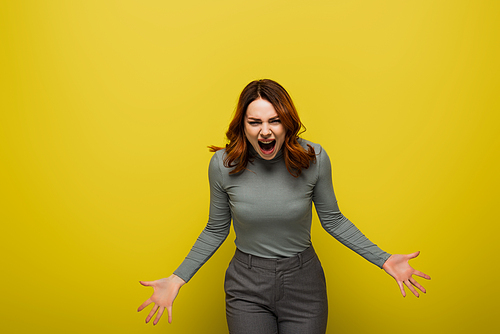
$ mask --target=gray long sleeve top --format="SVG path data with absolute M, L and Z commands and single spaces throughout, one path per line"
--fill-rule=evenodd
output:
M 380 268 L 390 255 L 379 248 L 361 233 L 339 210 L 333 188 L 330 159 L 324 149 L 319 145 L 300 139 L 300 144 L 307 149 L 307 143 L 314 147 L 318 159 L 296 179 L 287 171 L 281 150 L 272 160 L 264 160 L 252 149 L 254 155 L 253 162 L 249 163 L 246 170 L 237 174 L 229 175 L 230 168 L 223 167 L 224 150 L 219 150 L 213 156 L 209 165 L 210 199 L 209 221 L 184 261 L 173 273 L 188 282 L 198 270 L 213 254 L 227 237 L 232 219 L 236 236 L 235 243 L 238 249 L 246 253 L 266 258 L 290 257 L 303 251 L 311 245 L 310 233 L 312 218 L 312 205 L 313 201 L 323 228 L 340 242 Z

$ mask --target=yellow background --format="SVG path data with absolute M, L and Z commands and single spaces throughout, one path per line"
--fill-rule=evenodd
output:
M 334 240 L 313 219 L 313 241 L 326 271 L 330 306 L 328 333 L 483 333 L 498 330 L 498 273 L 499 99 L 499 1 L 249 1 L 13 1 L 0 5 L 1 48 L 0 127 L 0 163 L 1 275 L 0 332 L 5 333 L 226 333 L 223 285 L 224 270 L 234 250 L 233 232 L 215 255 L 182 290 L 174 306 L 174 324 L 168 325 L 166 315 L 156 327 L 143 324 L 148 311 L 137 313 L 136 309 L 152 292 L 137 282 L 168 276 L 180 264 L 206 223 L 209 201 L 207 169 L 210 156 L 206 145 L 221 145 L 239 93 L 249 81 L 260 78 L 276 79 L 289 91 L 308 130 L 303 137 L 326 147 L 332 160 L 335 188 L 341 210 L 371 239 L 389 253 L 423 252 L 411 264 L 432 276 L 432 281 L 418 280 L 429 290 L 425 296 L 402 298 L 392 278 Z

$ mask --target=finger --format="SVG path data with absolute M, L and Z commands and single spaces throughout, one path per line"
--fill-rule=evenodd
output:
M 411 281 L 407 280 L 405 281 L 404 282 L 404 283 L 416 297 L 419 297 L 419 293 L 418 293 L 410 282 Z
M 155 304 L 155 305 L 151 310 L 149 314 L 146 319 L 146 323 L 148 323 L 158 309 L 159 307 L 159 306 Z
M 153 282 L 151 281 L 139 281 L 140 284 L 144 286 L 153 286 Z
M 422 272 L 415 270 L 414 273 L 414 275 L 416 275 L 423 278 L 430 280 L 431 278 L 430 276 Z
M 146 300 L 143 304 L 139 306 L 138 310 L 137 310 L 138 312 L 142 310 L 146 307 L 152 302 L 151 298 L 150 298 Z
M 406 295 L 403 284 L 401 281 L 396 282 L 398 283 L 400 290 L 404 298 Z
M 153 325 L 156 325 L 159 321 L 163 313 L 165 308 L 164 307 L 160 307 L 153 323 Z
M 417 288 L 424 293 L 426 293 L 425 287 L 424 289 L 415 279 L 411 278 L 410 279 L 411 284 L 412 284 Z
M 415 252 L 410 254 L 408 254 L 409 259 L 412 259 L 417 257 L 420 253 L 420 251 Z
M 168 318 L 168 322 L 171 323 L 172 321 L 172 306 L 167 306 Z

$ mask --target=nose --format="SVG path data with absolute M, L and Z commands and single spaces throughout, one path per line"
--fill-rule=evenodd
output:
M 268 124 L 267 123 L 263 123 L 262 125 L 261 132 L 261 136 L 264 137 L 269 137 L 272 133 L 270 128 Z

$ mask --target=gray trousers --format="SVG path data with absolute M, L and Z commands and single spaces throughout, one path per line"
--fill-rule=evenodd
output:
M 312 246 L 292 258 L 274 259 L 267 259 L 253 256 L 237 250 L 227 269 L 225 280 L 226 304 L 226 316 L 230 334 L 325 334 L 327 325 L 328 309 L 325 278 L 321 264 Z

